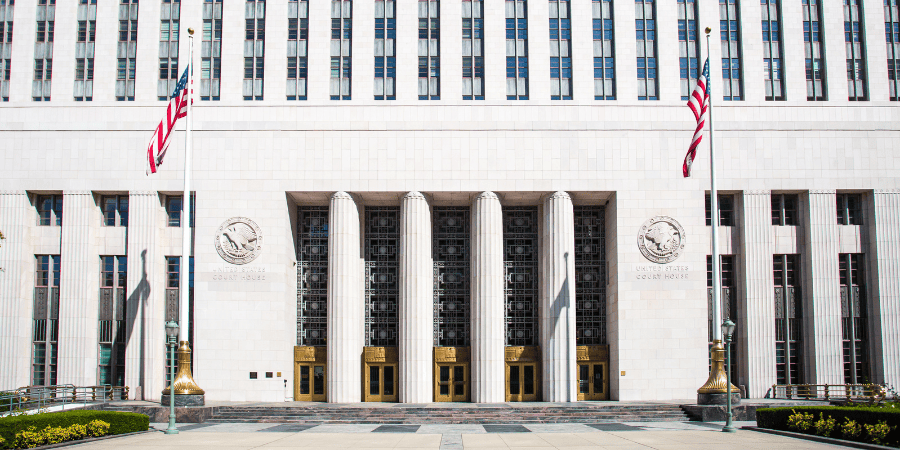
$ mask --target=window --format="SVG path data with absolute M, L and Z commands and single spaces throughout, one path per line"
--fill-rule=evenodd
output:
M 655 5 L 654 0 L 635 0 L 637 67 L 638 91 L 638 100 L 658 100 L 658 89 L 656 48 Z
M 63 204 L 63 196 L 58 193 L 53 195 L 40 195 L 36 197 L 36 205 L 40 226 L 61 226 L 62 222 Z
M 774 296 L 775 302 L 776 364 L 777 384 L 802 384 L 803 377 L 802 364 L 803 359 L 801 353 L 803 346 L 802 324 L 803 318 L 800 285 L 801 276 L 799 255 L 773 255 Z
M 607 335 L 606 286 L 607 275 L 606 271 L 605 206 L 574 206 L 574 235 L 575 241 L 574 254 L 574 271 L 576 306 L 576 345 L 608 345 Z
M 168 100 L 174 91 L 179 78 L 178 67 L 178 51 L 180 20 L 180 0 L 161 0 L 160 19 L 159 58 L 159 78 L 157 88 L 158 99 L 163 101 Z
M 550 44 L 550 87 L 552 100 L 572 100 L 572 73 L 570 5 L 568 0 L 550 0 L 550 14 L 549 24 Z
M 865 32 L 862 17 L 863 9 L 862 0 L 844 0 L 844 32 L 845 36 L 847 73 L 849 101 L 863 101 L 868 100 L 867 85 L 867 74 L 865 48 Z
M 55 0 L 38 0 L 36 15 L 37 19 L 34 58 L 34 75 L 32 87 L 32 101 L 49 101 L 51 97 L 51 85 L 53 50 L 55 20 Z
M 898 0 L 884 0 L 885 28 L 885 32 L 887 52 L 887 58 L 889 93 L 890 101 L 900 101 L 900 9 L 898 9 Z
M 245 10 L 244 74 L 242 92 L 244 101 L 259 100 L 264 100 L 264 65 L 266 6 L 265 0 L 247 0 Z
M 734 196 L 731 194 L 718 194 L 719 224 L 721 226 L 735 226 L 734 207 Z M 707 194 L 705 202 L 706 220 L 706 225 L 711 226 L 711 199 L 709 194 Z
M 821 31 L 822 13 L 818 0 L 802 0 L 803 22 L 806 75 L 807 95 L 807 101 L 822 101 L 827 100 L 826 85 L 826 78 L 824 44 L 824 35 Z
M 864 268 L 864 254 L 839 254 L 840 292 L 841 300 L 842 332 L 844 381 L 848 384 L 858 384 L 871 382 L 870 369 L 868 361 L 868 328 L 867 323 L 868 311 L 866 287 Z
M 183 196 L 179 195 L 166 196 L 166 202 L 167 222 L 169 227 L 180 227 L 183 208 Z M 194 227 L 194 222 L 196 207 L 196 194 L 191 194 L 191 205 L 190 226 Z
M 615 83 L 615 67 L 613 13 L 613 0 L 593 0 L 592 6 L 593 22 L 592 20 L 593 42 L 594 94 L 595 100 L 616 100 Z
M 203 7 L 203 27 L 200 77 L 200 99 L 206 101 L 218 101 L 220 97 L 221 63 L 222 25 L 223 6 L 221 0 L 204 0 Z
M 375 14 L 374 25 L 375 29 L 374 68 L 374 100 L 394 100 L 396 85 L 396 33 L 395 2 L 391 0 L 380 0 L 375 2 Z
M 119 27 L 117 53 L 117 77 L 115 91 L 116 101 L 135 101 L 135 90 L 138 16 L 138 0 L 119 0 Z
M 307 71 L 308 31 L 309 27 L 308 18 L 308 0 L 290 0 L 288 4 L 287 81 L 286 96 L 287 100 L 307 100 Z
M 80 0 L 76 10 L 78 19 L 76 34 L 76 48 L 74 94 L 75 101 L 92 101 L 94 72 L 94 60 L 96 29 L 96 0 Z
M 440 95 L 440 9 L 440 0 L 418 0 L 418 100 L 440 100 Z
M 794 194 L 771 194 L 772 225 L 777 226 L 793 226 L 798 224 L 797 210 L 798 200 L 798 195 Z
M 837 221 L 839 225 L 863 225 L 862 210 L 862 200 L 860 194 L 836 194 L 837 212 Z
M 739 0 L 719 0 L 720 8 L 720 32 L 722 59 L 722 68 L 723 100 L 730 101 L 742 100 L 741 40 L 740 31 Z
M 484 100 L 484 46 L 483 37 L 484 31 L 483 2 L 479 0 L 462 0 L 462 70 L 463 100 Z
M 297 262 L 298 274 L 297 313 L 297 346 L 326 346 L 327 328 L 328 243 L 329 220 L 329 207 L 304 206 L 298 208 L 298 229 L 297 233 L 298 251 Z
M 332 2 L 331 18 L 331 50 L 329 95 L 331 100 L 351 100 L 351 79 L 352 75 L 351 66 L 352 20 L 352 0 L 338 0 Z
M 364 247 L 366 280 L 365 285 L 365 346 L 398 346 L 399 296 L 399 279 L 397 275 L 399 268 L 400 230 L 400 207 L 365 207 L 365 230 Z
M 128 195 L 115 195 L 111 196 L 101 196 L 101 207 L 103 215 L 103 226 L 121 226 L 126 227 L 128 223 Z
M 102 385 L 125 386 L 125 361 L 126 339 L 125 325 L 126 313 L 127 256 L 100 256 L 100 267 L 99 320 L 98 379 L 97 384 Z
M 699 76 L 699 67 L 700 41 L 698 40 L 697 29 L 698 6 L 696 0 L 678 0 L 677 4 L 678 12 L 679 61 L 680 73 L 680 91 L 682 100 L 688 100 Z
M 13 20 L 14 0 L 0 0 L 0 101 L 9 102 L 9 84 L 11 73 L 11 62 L 13 30 Z
M 165 320 L 179 322 L 180 327 L 179 316 L 180 258 L 179 256 L 166 256 L 166 282 L 165 297 L 166 301 L 165 306 Z M 177 356 L 173 360 L 167 346 L 164 354 L 166 355 L 165 374 L 166 385 L 171 384 L 171 367 L 177 365 Z
M 720 308 L 722 321 L 729 319 L 736 323 L 741 323 L 737 315 L 737 297 L 735 287 L 735 255 L 720 255 L 720 261 L 719 270 L 721 278 L 721 298 Z M 712 256 L 708 254 L 706 258 L 707 266 L 708 308 L 712 311 L 714 298 L 713 293 L 713 279 Z M 730 368 L 732 375 L 732 383 L 739 384 L 736 380 L 738 355 L 738 335 L 736 334 L 732 337 L 731 352 L 731 361 Z M 722 324 L 714 324 L 710 313 L 708 321 L 708 335 L 709 344 L 712 345 L 713 327 L 719 328 Z
M 35 278 L 32 343 L 32 361 L 31 384 L 41 386 L 57 385 L 58 338 L 59 322 L 60 255 L 35 255 Z
M 761 0 L 764 74 L 765 84 L 765 100 L 785 100 L 785 95 L 783 73 L 783 63 L 782 40 L 780 26 L 781 13 L 780 0 Z
M 470 229 L 470 207 L 434 207 L 432 213 L 432 248 L 434 297 L 433 336 L 434 346 L 462 347 L 470 345 L 471 296 L 470 277 L 471 236 Z
M 506 9 L 506 57 L 507 100 L 525 100 L 529 99 L 528 72 L 528 39 L 527 6 L 526 0 L 509 0 L 505 1 Z

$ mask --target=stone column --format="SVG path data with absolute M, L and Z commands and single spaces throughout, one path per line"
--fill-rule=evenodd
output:
M 432 362 L 434 306 L 433 299 L 433 263 L 431 251 L 432 224 L 430 207 L 425 197 L 420 192 L 410 192 L 401 200 L 399 323 L 399 402 L 404 403 L 424 403 L 433 401 L 433 366 Z
M 92 228 L 99 225 L 100 212 L 90 191 L 68 191 L 63 193 L 63 217 L 61 233 L 61 252 L 58 363 L 58 384 L 73 384 L 77 386 L 96 385 L 98 364 L 99 254 L 94 242 Z
M 498 197 L 492 192 L 483 192 L 476 197 L 472 206 L 471 316 L 471 401 L 476 403 L 501 402 L 505 401 L 505 368 L 504 283 L 502 210 Z
M 125 384 L 129 386 L 132 398 L 138 400 L 158 400 L 165 383 L 164 375 L 166 342 L 164 327 L 165 290 L 162 275 L 166 268 L 158 250 L 158 214 L 161 209 L 159 195 L 155 192 L 141 191 L 129 193 L 129 218 L 127 240 L 128 269 L 126 291 L 126 345 Z
M 336 192 L 330 200 L 329 217 L 330 230 L 329 237 L 327 328 L 328 337 L 327 354 L 327 398 L 329 402 L 336 403 L 359 402 L 361 398 L 361 364 L 364 341 L 364 299 L 362 287 L 362 259 L 360 241 L 360 216 L 357 204 L 347 192 Z
M 871 328 L 875 331 L 870 341 L 873 345 L 875 377 L 874 383 L 889 383 L 895 386 L 900 382 L 900 355 L 897 350 L 900 346 L 900 190 L 876 190 L 872 195 L 871 209 L 867 217 L 869 223 L 868 256 L 870 271 L 869 281 L 872 287 L 869 299 Z
M 576 401 L 575 332 L 574 213 L 571 198 L 566 192 L 559 191 L 554 193 L 545 199 L 543 205 L 541 256 L 540 339 L 543 373 L 542 381 L 544 401 L 555 402 L 567 402 Z
M 807 368 L 807 382 L 811 384 L 843 384 L 841 309 L 839 270 L 839 235 L 837 222 L 836 201 L 835 191 L 810 191 L 806 197 L 803 228 L 804 234 L 801 267 L 803 278 L 804 349 L 804 364 Z
M 5 238 L 0 243 L 0 288 L 0 378 L 6 388 L 22 387 L 30 384 L 31 346 L 34 286 L 35 260 L 30 241 L 30 228 L 35 224 L 36 214 L 25 191 L 2 191 L 0 195 L 0 228 Z
M 775 326 L 773 265 L 774 239 L 771 221 L 771 196 L 769 191 L 750 191 L 743 194 L 743 204 L 740 249 L 741 265 L 745 289 L 739 290 L 743 313 L 744 323 L 737 323 L 736 331 L 741 348 L 739 354 L 746 355 L 746 373 L 750 398 L 762 398 L 776 381 L 775 352 Z

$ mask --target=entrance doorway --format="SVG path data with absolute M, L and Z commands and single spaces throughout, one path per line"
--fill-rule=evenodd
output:
M 608 346 L 578 346 L 576 350 L 577 360 L 577 375 L 578 387 L 577 398 L 579 401 L 588 400 L 608 400 L 609 396 L 608 357 Z
M 506 347 L 506 402 L 537 401 L 540 397 L 540 372 L 539 347 Z
M 294 401 L 310 401 L 323 402 L 327 401 L 325 384 L 326 382 L 326 347 L 316 347 L 296 346 L 294 353 Z
M 470 400 L 469 391 L 470 387 L 469 374 L 470 353 L 468 347 L 435 347 L 434 352 L 434 402 L 466 402 Z
M 396 347 L 365 347 L 364 352 L 364 402 L 398 402 L 398 353 Z

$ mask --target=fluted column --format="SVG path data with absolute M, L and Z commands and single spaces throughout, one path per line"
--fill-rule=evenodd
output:
M 472 351 L 471 368 L 471 402 L 503 402 L 505 398 L 505 372 L 504 279 L 502 209 L 498 197 L 492 192 L 483 192 L 475 198 L 472 207 L 471 318 L 471 347 Z
M 0 243 L 0 290 L 0 379 L 5 388 L 14 388 L 28 385 L 30 380 L 30 366 L 35 262 L 30 243 L 30 228 L 34 223 L 35 214 L 25 191 L 0 191 L 0 228 L 5 238 Z
M 58 363 L 58 383 L 85 386 L 96 384 L 98 364 L 98 322 L 99 256 L 94 242 L 92 228 L 99 226 L 100 214 L 90 191 L 71 191 L 63 193 L 63 217 L 61 235 L 61 252 Z
M 433 398 L 433 366 L 432 362 L 434 306 L 433 299 L 433 263 L 431 251 L 432 224 L 430 207 L 425 197 L 420 192 L 409 192 L 401 201 L 399 322 L 399 402 L 404 403 L 418 403 L 431 402 Z
M 872 291 L 875 295 L 870 296 L 869 303 L 873 307 L 870 316 L 875 325 L 876 335 L 869 341 L 881 346 L 876 351 L 874 364 L 876 375 L 874 383 L 887 383 L 896 386 L 900 383 L 900 354 L 897 349 L 900 348 L 900 190 L 886 191 L 875 190 L 873 194 L 872 209 L 870 224 L 869 259 L 873 272 L 870 278 L 874 285 Z M 883 372 L 880 377 L 877 375 L 879 366 Z
M 807 382 L 818 384 L 843 384 L 840 282 L 839 284 L 839 238 L 836 207 L 836 196 L 834 191 L 809 191 L 805 213 L 802 271 L 804 292 L 803 299 L 805 349 L 810 349 L 804 362 L 809 366 Z
M 328 264 L 327 343 L 327 398 L 329 402 L 338 403 L 357 402 L 361 401 L 361 364 L 364 339 L 364 299 L 362 285 L 362 261 L 360 241 L 360 215 L 356 202 L 347 192 L 336 192 L 330 200 L 328 248 L 329 256 Z
M 776 383 L 775 350 L 775 326 L 773 265 L 774 237 L 771 222 L 771 196 L 769 191 L 751 191 L 743 193 L 743 202 L 740 257 L 745 289 L 741 290 L 744 323 L 737 323 L 738 342 L 741 347 L 739 354 L 746 355 L 746 370 L 750 398 L 763 398 L 770 387 Z
M 575 291 L 574 268 L 574 213 L 571 198 L 566 192 L 559 191 L 552 194 L 544 200 L 543 206 L 541 262 L 542 260 L 540 311 L 540 339 L 543 373 L 542 381 L 544 401 L 555 402 L 568 402 L 576 400 L 575 371 Z

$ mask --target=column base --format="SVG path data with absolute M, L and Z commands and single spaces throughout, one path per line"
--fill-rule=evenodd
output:
M 727 402 L 727 393 L 710 393 L 706 394 L 702 393 L 697 393 L 697 405 L 725 405 Z M 739 392 L 732 392 L 731 397 L 732 405 L 735 406 L 740 404 L 741 397 Z
M 183 395 L 175 394 L 175 407 L 198 407 L 205 406 L 205 395 Z M 169 407 L 170 403 L 169 394 L 162 394 L 160 404 L 163 407 Z

